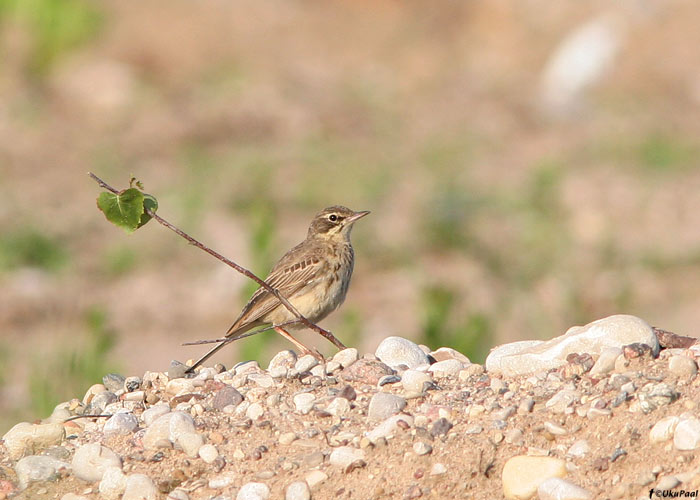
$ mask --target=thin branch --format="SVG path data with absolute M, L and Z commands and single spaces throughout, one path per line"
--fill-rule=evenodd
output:
M 219 260 L 255 282 L 278 299 L 283 306 L 287 309 L 305 326 L 315 331 L 327 339 L 340 349 L 344 349 L 346 347 L 328 331 L 311 322 L 298 311 L 285 297 L 280 294 L 278 290 L 269 285 L 250 271 L 203 244 L 161 217 L 151 210 L 145 207 L 145 212 L 162 225 L 173 231 L 193 245 L 208 253 Z M 113 193 L 117 194 L 120 192 L 108 184 L 91 172 L 87 174 L 103 188 Z

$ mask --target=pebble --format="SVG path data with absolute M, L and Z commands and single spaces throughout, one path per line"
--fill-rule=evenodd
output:
M 217 476 L 209 480 L 207 484 L 209 488 L 214 489 L 222 489 L 226 488 L 232 484 L 233 484 L 234 480 L 231 476 L 225 475 L 220 475 L 222 476 Z
M 578 391 L 571 389 L 562 389 L 553 396 L 545 403 L 545 407 L 549 409 L 554 413 L 560 414 L 565 412 L 568 407 L 580 401 L 580 394 Z
M 406 407 L 407 403 L 404 398 L 388 393 L 382 392 L 378 392 L 371 398 L 368 410 L 368 420 L 379 421 L 384 420 L 391 416 L 400 412 Z
M 359 354 L 357 348 L 348 348 L 340 351 L 333 356 L 332 361 L 337 362 L 342 368 L 346 368 L 359 359 Z
M 541 482 L 537 489 L 537 492 L 539 500 L 592 500 L 593 494 L 587 490 L 580 487 L 566 480 L 556 477 L 552 477 Z
M 524 443 L 524 437 L 523 432 L 519 429 L 509 429 L 505 434 L 505 442 L 511 444 L 518 446 Z
M 676 477 L 672 475 L 668 475 L 661 477 L 656 485 L 656 490 L 670 490 L 676 487 L 681 484 L 681 481 Z
M 217 391 L 213 399 L 212 404 L 213 408 L 220 411 L 229 406 L 238 406 L 244 399 L 238 390 L 231 386 L 227 386 Z
M 91 413 L 96 414 L 104 412 L 105 408 L 118 400 L 117 396 L 113 393 L 108 391 L 103 391 L 93 397 L 85 413 Z
M 374 429 L 364 434 L 374 445 L 381 439 L 388 439 L 401 429 L 399 422 L 401 421 L 408 425 L 409 427 L 413 425 L 413 416 L 401 414 L 402 415 L 394 415 L 388 418 L 378 425 Z
M 256 420 L 263 416 L 265 411 L 263 407 L 260 403 L 256 402 L 251 404 L 248 407 L 246 411 L 246 416 L 252 420 Z
M 688 356 L 680 355 L 674 355 L 669 358 L 668 367 L 669 372 L 674 375 L 681 378 L 689 378 L 695 376 L 698 371 L 698 367 L 695 361 Z
M 401 383 L 404 390 L 410 395 L 418 395 L 424 393 L 426 389 L 426 387 L 432 383 L 432 376 L 427 372 L 410 369 L 404 371 L 401 376 Z
M 390 367 L 395 369 L 403 365 L 410 369 L 429 364 L 428 358 L 425 352 L 415 343 L 407 339 L 395 336 L 391 336 L 384 339 L 376 349 L 375 354 L 381 361 Z
M 330 455 L 329 460 L 330 464 L 344 469 L 348 468 L 351 464 L 365 460 L 365 454 L 364 450 L 354 448 L 350 446 L 339 446 L 341 447 L 334 448 Z
M 194 392 L 195 389 L 193 381 L 191 379 L 178 378 L 168 381 L 165 389 L 166 393 L 173 395 L 177 395 L 190 393 Z
M 15 472 L 17 476 L 18 484 L 20 490 L 24 490 L 32 482 L 53 480 L 59 477 L 59 471 L 63 469 L 70 469 L 70 464 L 50 456 L 40 456 L 32 455 L 20 459 L 15 466 Z
M 102 384 L 95 384 L 89 387 L 84 396 L 82 401 L 86 405 L 90 404 L 96 395 L 107 391 L 106 387 Z
M 413 444 L 413 451 L 418 455 L 420 456 L 430 454 L 432 451 L 432 446 L 429 444 L 423 441 L 419 441 Z
M 544 424 L 544 429 L 553 435 L 558 436 L 563 436 L 568 434 L 568 431 L 563 427 L 547 420 Z
M 463 363 L 463 365 L 468 365 L 471 363 L 468 357 L 456 350 L 452 348 L 448 347 L 441 347 L 436 350 L 431 352 L 430 354 L 437 362 L 442 361 L 448 359 L 455 359 Z
M 319 364 L 319 360 L 313 356 L 309 354 L 307 354 L 298 359 L 294 366 L 294 373 L 300 374 L 308 372 L 313 368 Z
M 78 495 L 73 493 L 67 493 L 61 497 L 61 500 L 88 500 L 88 498 L 82 495 Z
M 110 466 L 105 469 L 102 479 L 99 484 L 99 490 L 101 497 L 107 500 L 114 500 L 119 499 L 126 489 L 127 482 L 127 478 L 120 467 Z
M 649 435 L 650 442 L 655 443 L 665 442 L 672 439 L 677 426 L 680 420 L 678 416 L 668 416 L 658 421 L 651 429 Z
M 456 375 L 463 369 L 464 365 L 462 362 L 456 359 L 447 359 L 445 360 L 436 362 L 429 367 L 428 371 L 432 373 L 437 378 L 442 378 L 454 376 Z
M 375 359 L 362 358 L 341 371 L 339 375 L 342 380 L 349 382 L 357 382 L 365 384 L 375 385 L 383 376 L 396 374 L 394 370 L 384 363 Z
M 180 411 L 168 413 L 157 418 L 147 429 L 142 440 L 143 444 L 146 449 L 156 449 L 162 447 L 163 441 L 169 441 L 173 444 L 178 444 L 187 455 L 191 457 L 196 457 L 199 449 L 203 443 L 203 438 L 195 432 L 194 421 L 190 415 Z
M 26 455 L 37 453 L 50 446 L 57 445 L 61 443 L 65 436 L 64 426 L 60 422 L 44 424 L 32 424 L 25 422 L 21 422 L 12 427 L 3 437 L 5 447 L 11 460 L 17 460 Z
M 331 415 L 338 416 L 344 416 L 348 414 L 351 410 L 351 406 L 349 400 L 345 398 L 341 397 L 335 397 L 331 402 L 326 409 Z
M 122 467 L 121 459 L 115 452 L 99 443 L 89 443 L 81 446 L 76 450 L 71 463 L 73 474 L 78 478 L 90 482 L 102 481 L 105 471 L 109 467 Z
M 530 498 L 535 495 L 540 484 L 545 480 L 554 477 L 565 477 L 567 472 L 566 467 L 566 463 L 562 460 L 550 457 L 521 455 L 510 458 L 505 464 L 502 473 L 502 481 L 503 491 L 506 499 L 511 500 L 518 500 Z
M 613 371 L 615 367 L 615 361 L 622 353 L 622 349 L 619 347 L 608 347 L 602 350 L 598 358 L 590 371 L 591 376 L 598 376 L 605 375 Z
M 432 476 L 442 475 L 447 472 L 447 468 L 444 464 L 440 463 L 436 463 L 431 467 L 430 474 Z
M 198 449 L 198 454 L 202 460 L 206 463 L 210 464 L 216 461 L 217 458 L 219 458 L 219 453 L 215 446 L 211 444 L 204 444 Z
M 297 361 L 297 356 L 292 350 L 285 350 L 276 354 L 271 360 L 268 366 L 268 371 L 269 375 L 275 378 L 282 378 L 287 377 L 289 371 L 293 369 L 295 364 Z
M 401 381 L 401 377 L 397 375 L 386 375 L 380 378 L 377 384 L 378 387 L 381 387 L 385 385 L 397 383 Z
M 125 377 L 119 374 L 111 373 L 103 376 L 103 385 L 105 389 L 111 392 L 115 393 L 120 390 L 123 390 L 124 387 Z
M 574 458 L 582 458 L 590 452 L 590 445 L 586 440 L 582 439 L 573 443 L 567 451 L 567 455 Z
M 190 498 L 186 491 L 178 488 L 174 490 L 169 493 L 166 500 L 190 500 Z
M 305 475 L 305 480 L 309 487 L 313 490 L 317 486 L 323 482 L 328 479 L 328 475 L 323 472 L 319 470 L 313 470 Z
M 270 496 L 270 489 L 265 483 L 250 482 L 243 485 L 236 496 L 236 500 L 268 500 Z
M 298 437 L 297 436 L 294 432 L 288 432 L 281 434 L 279 437 L 279 443 L 283 445 L 288 445 L 295 441 Z
M 285 492 L 285 500 L 311 500 L 311 492 L 308 484 L 304 481 L 296 481 L 288 485 Z
M 584 326 L 572 327 L 563 335 L 547 341 L 521 341 L 497 347 L 487 357 L 485 365 L 488 372 L 510 376 L 526 375 L 565 366 L 567 355 L 575 353 L 601 354 L 606 347 L 620 347 L 635 343 L 648 345 L 655 356 L 659 350 L 658 340 L 652 328 L 642 319 L 628 315 L 615 315 L 595 321 Z
M 297 411 L 304 415 L 309 413 L 313 407 L 316 400 L 315 394 L 310 393 L 299 393 L 294 396 L 293 399 L 294 404 Z
M 126 487 L 121 500 L 157 500 L 158 496 L 158 491 L 153 481 L 147 476 L 143 474 L 130 474 L 126 480 Z
M 430 429 L 430 436 L 437 437 L 445 435 L 452 429 L 453 425 L 448 419 L 443 417 L 436 420 L 433 424 Z
M 123 389 L 128 393 L 137 391 L 141 388 L 142 384 L 142 379 L 137 376 L 131 376 L 126 378 L 123 385 Z
M 156 420 L 161 416 L 170 413 L 170 409 L 169 405 L 165 404 L 159 404 L 151 407 L 144 411 L 141 415 L 141 419 L 144 425 L 144 426 L 148 427 Z
M 673 443 L 675 448 L 682 451 L 687 450 L 694 450 L 700 446 L 700 420 L 692 416 L 691 418 L 680 420 L 677 425 L 673 434 Z
M 122 412 L 117 412 L 105 422 L 103 430 L 105 436 L 114 435 L 131 435 L 138 427 L 138 420 L 132 413 Z
M 272 388 L 275 384 L 273 377 L 267 373 L 252 373 L 254 374 L 249 374 L 248 379 L 255 383 L 258 387 L 265 388 Z

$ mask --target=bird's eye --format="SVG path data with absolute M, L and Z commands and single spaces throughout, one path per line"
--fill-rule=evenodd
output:
M 336 222 L 338 220 L 338 216 L 336 214 L 333 214 L 329 215 L 329 220 L 332 222 Z

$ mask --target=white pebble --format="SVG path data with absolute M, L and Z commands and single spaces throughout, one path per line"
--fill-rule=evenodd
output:
M 311 492 L 308 484 L 304 481 L 297 481 L 288 485 L 285 494 L 285 500 L 311 500 Z
M 110 449 L 98 443 L 89 443 L 78 448 L 75 453 L 71 464 L 73 469 L 73 474 L 80 479 L 91 482 L 101 481 L 107 468 L 113 466 L 121 469 L 122 465 L 121 458 Z
M 270 495 L 270 489 L 266 484 L 262 483 L 253 482 L 249 482 L 242 486 L 237 495 L 235 500 L 267 500 Z
M 214 462 L 219 456 L 219 454 L 215 446 L 211 444 L 204 444 L 199 448 L 198 453 L 200 457 L 206 463 L 210 464 Z
M 147 476 L 143 474 L 132 474 L 127 477 L 125 491 L 122 497 L 122 500 L 157 500 L 158 496 L 158 491 L 153 481 Z
M 313 393 L 302 393 L 296 394 L 293 398 L 294 404 L 297 411 L 303 414 L 308 414 L 313 407 L 314 403 L 316 399 Z

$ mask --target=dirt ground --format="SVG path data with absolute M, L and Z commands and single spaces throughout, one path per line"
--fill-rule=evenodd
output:
M 225 385 L 210 379 L 192 394 L 173 397 L 166 392 L 167 377 L 157 377 L 148 393 L 195 415 L 196 429 L 219 450 L 219 458 L 210 465 L 197 458 L 189 458 L 179 449 L 147 450 L 142 446 L 143 430 L 128 437 L 104 437 L 98 425 L 76 428 L 75 437 L 62 446 L 69 449 L 87 442 L 101 442 L 123 458 L 125 474 L 142 473 L 152 478 L 163 496 L 178 487 L 188 492 L 190 499 L 234 498 L 241 486 L 251 481 L 268 484 L 273 498 L 281 498 L 290 482 L 308 479 L 310 471 L 320 471 L 328 477 L 312 488 L 312 498 L 375 499 L 450 498 L 503 499 L 502 472 L 505 461 L 516 455 L 552 456 L 567 461 L 567 480 L 586 489 L 595 499 L 619 499 L 648 498 L 649 493 L 666 475 L 678 478 L 676 490 L 695 491 L 700 485 L 700 464 L 696 451 L 680 451 L 670 442 L 650 443 L 649 431 L 663 416 L 696 415 L 700 389 L 699 378 L 669 372 L 669 359 L 673 353 L 695 357 L 691 350 L 663 350 L 657 360 L 647 356 L 630 360 L 607 375 L 567 376 L 563 369 L 528 377 L 500 378 L 487 374 L 479 365 L 471 365 L 464 374 L 436 379 L 436 387 L 412 399 L 401 413 L 406 420 L 388 438 L 369 443 L 364 436 L 378 424 L 368 420 L 368 402 L 378 390 L 405 396 L 400 384 L 387 384 L 380 389 L 368 383 L 372 370 L 365 370 L 366 380 L 348 380 L 348 368 L 324 379 L 306 374 L 296 378 L 278 380 L 274 387 L 262 388 L 251 378 L 238 387 L 245 396 L 240 412 L 216 411 L 215 396 Z M 36 483 L 13 499 L 59 498 L 66 492 L 79 493 L 90 499 L 99 497 L 96 484 L 85 483 L 71 475 L 57 481 Z M 351 444 L 364 451 L 364 458 L 342 468 L 328 460 L 336 447 Z M 650 385 L 666 384 L 676 396 L 643 407 L 644 394 Z M 582 398 L 564 408 L 546 403 L 563 388 L 579 391 Z M 294 395 L 308 391 L 316 396 L 315 408 L 307 415 L 294 410 Z M 350 412 L 338 417 L 326 409 L 338 394 L 351 398 Z M 247 408 L 259 401 L 264 412 L 254 419 L 247 417 Z M 580 456 L 570 451 L 573 444 L 584 440 L 589 450 Z M 631 381 L 636 389 L 620 398 L 620 385 Z M 14 479 L 6 455 L 2 461 L 4 478 Z M 417 452 L 416 442 L 429 445 L 428 453 Z M 230 478 L 227 485 L 217 487 L 212 480 Z M 295 439 L 285 441 L 281 436 L 292 432 Z M 530 398 L 534 403 L 531 409 L 523 409 Z

